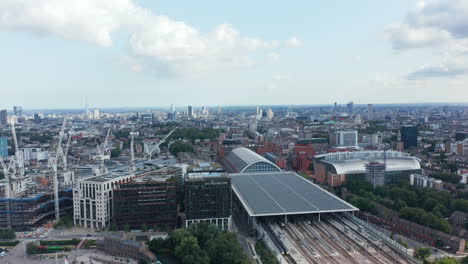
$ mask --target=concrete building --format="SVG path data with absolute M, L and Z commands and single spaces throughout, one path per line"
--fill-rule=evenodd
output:
M 98 249 L 112 256 L 120 257 L 125 258 L 131 258 L 141 262 L 142 263 L 154 264 L 158 263 L 156 256 L 149 250 L 147 245 L 143 242 L 138 242 L 128 239 L 124 236 L 116 235 L 110 235 L 105 237 L 104 236 L 104 240 L 98 244 Z
M 410 184 L 421 188 L 430 188 L 439 190 L 443 189 L 443 184 L 441 180 L 421 175 L 422 174 L 411 174 L 410 177 Z
M 113 190 L 123 183 L 127 183 L 133 179 L 134 175 L 127 173 L 121 173 L 113 172 L 107 174 L 86 178 L 78 182 L 73 194 L 74 220 L 74 225 L 90 228 L 95 228 L 99 229 L 107 227 L 111 224 L 111 221 L 114 214 L 113 209 Z
M 355 130 L 349 130 L 347 131 L 337 131 L 332 133 L 330 137 L 331 144 L 337 147 L 350 148 L 357 148 L 358 146 L 358 132 Z
M 225 175 L 207 174 L 209 175 L 203 175 L 189 176 L 185 180 L 185 211 L 187 219 L 184 226 L 188 226 L 194 223 L 205 222 L 209 222 L 216 225 L 221 230 L 231 230 L 232 214 L 232 202 L 231 179 Z

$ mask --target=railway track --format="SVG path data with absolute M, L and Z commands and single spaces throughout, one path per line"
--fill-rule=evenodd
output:
M 332 236 L 330 238 L 329 234 L 335 235 L 335 239 L 337 237 L 337 233 L 333 230 L 325 230 L 323 224 L 315 223 L 311 223 L 316 229 L 317 230 L 322 233 L 327 241 L 334 246 L 334 249 L 338 250 L 341 255 L 345 257 L 347 261 L 351 262 L 353 264 L 360 264 L 360 262 L 355 259 L 352 255 L 348 253 L 348 251 L 344 248 L 338 242 L 334 241 Z
M 309 235 L 304 238 L 312 245 L 314 245 L 314 249 L 316 249 L 323 259 L 328 261 L 324 263 L 329 263 L 340 264 L 342 263 L 333 256 L 325 249 L 311 237 L 314 237 L 313 233 L 308 229 L 311 227 L 305 225 L 304 223 L 297 223 L 295 226 L 303 233 Z M 325 261 L 320 261 L 323 263 Z
M 315 260 L 313 256 L 309 255 L 312 253 L 313 254 L 315 253 L 316 255 L 316 252 L 306 252 L 311 250 L 307 249 L 306 249 L 304 244 L 296 234 L 292 231 L 290 226 L 288 225 L 286 225 L 284 231 L 285 229 L 285 232 L 296 247 L 307 260 L 311 263 L 319 264 L 319 262 Z
M 346 238 L 346 239 L 358 247 L 363 254 L 371 259 L 372 259 L 373 263 L 395 263 L 396 256 L 393 256 L 383 250 L 379 249 L 378 246 L 372 243 L 366 243 L 377 252 L 380 253 L 383 258 L 378 258 L 375 256 L 369 253 L 367 249 L 362 246 L 358 244 L 353 240 L 347 237 Z M 369 241 L 369 239 L 365 236 L 355 230 L 348 222 L 338 218 L 339 217 L 334 217 L 333 220 L 334 220 L 340 224 L 349 228 L 352 233 L 360 238 L 365 241 Z M 400 255 L 398 258 L 398 262 L 401 263 L 411 264 L 413 262 L 408 262 L 403 258 Z M 342 232 L 342 231 L 335 227 L 336 226 L 330 225 L 334 227 L 337 231 Z

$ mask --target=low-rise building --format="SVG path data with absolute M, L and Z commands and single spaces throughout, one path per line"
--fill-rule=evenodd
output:
M 430 188 L 439 190 L 443 189 L 443 184 L 441 180 L 433 178 L 418 174 L 411 174 L 410 177 L 410 184 L 421 188 Z

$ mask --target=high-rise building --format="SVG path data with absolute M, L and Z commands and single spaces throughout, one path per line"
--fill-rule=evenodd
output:
M 0 158 L 4 158 L 8 157 L 8 139 L 4 137 L 0 137 Z
M 94 228 L 99 229 L 108 227 L 110 224 L 114 214 L 113 203 L 113 189 L 117 188 L 119 184 L 128 182 L 135 176 L 129 173 L 110 173 L 84 179 L 78 182 L 76 187 L 73 192 L 74 224 L 77 226 L 81 226 L 87 228 Z
M 93 111 L 93 119 L 100 119 L 100 112 L 98 108 L 95 108 Z
M 374 104 L 368 104 L 367 115 L 367 119 L 370 121 L 374 120 L 375 116 L 373 105 Z
M 212 174 L 208 175 L 203 175 L 191 176 L 185 180 L 185 211 L 187 219 L 185 224 L 187 226 L 194 223 L 205 222 L 213 223 L 221 230 L 230 230 L 232 210 L 231 205 L 232 194 L 231 185 L 231 179 L 224 175 L 220 175 Z
M 401 130 L 401 135 L 402 141 L 404 145 L 404 148 L 407 149 L 411 147 L 417 147 L 417 143 L 418 131 L 417 126 L 402 126 L 400 132 Z
M 348 114 L 352 115 L 353 113 L 354 115 L 354 104 L 352 101 L 348 103 L 347 106 L 347 110 Z
M 383 186 L 385 185 L 385 175 L 386 165 L 382 163 L 374 161 L 372 161 L 365 165 L 366 173 L 366 178 L 374 187 Z
M 350 130 L 348 131 L 337 131 L 333 133 L 332 132 L 331 140 L 330 140 L 332 144 L 333 145 L 337 147 L 357 147 L 358 145 L 358 132 L 355 130 Z
M 114 207 L 114 223 L 120 228 L 127 225 L 131 228 L 139 229 L 144 225 L 150 228 L 155 226 L 160 227 L 166 227 L 173 230 L 177 224 L 177 195 L 176 195 L 178 175 L 182 173 L 180 168 L 174 167 L 166 167 L 158 170 L 151 170 L 136 175 L 136 178 L 127 183 L 121 184 L 113 191 L 114 195 L 113 205 Z
M 6 125 L 8 122 L 8 115 L 7 110 L 3 109 L 5 110 L 1 110 L 0 113 L 0 124 L 2 125 Z
M 266 118 L 269 122 L 270 121 L 273 119 L 274 115 L 274 114 L 271 108 L 270 107 L 267 111 Z
M 18 106 L 14 106 L 13 111 L 14 109 L 14 115 L 18 117 L 21 117 L 23 115 L 23 111 L 22 107 Z
M 193 118 L 193 108 L 190 104 L 188 107 L 188 116 L 189 118 Z

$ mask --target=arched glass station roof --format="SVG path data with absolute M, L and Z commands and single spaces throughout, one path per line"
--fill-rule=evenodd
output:
M 264 172 L 277 172 L 282 170 L 278 166 L 251 150 L 243 147 L 240 147 L 233 150 L 226 155 L 224 159 L 224 163 L 227 167 L 226 170 L 232 173 L 241 173 Z

